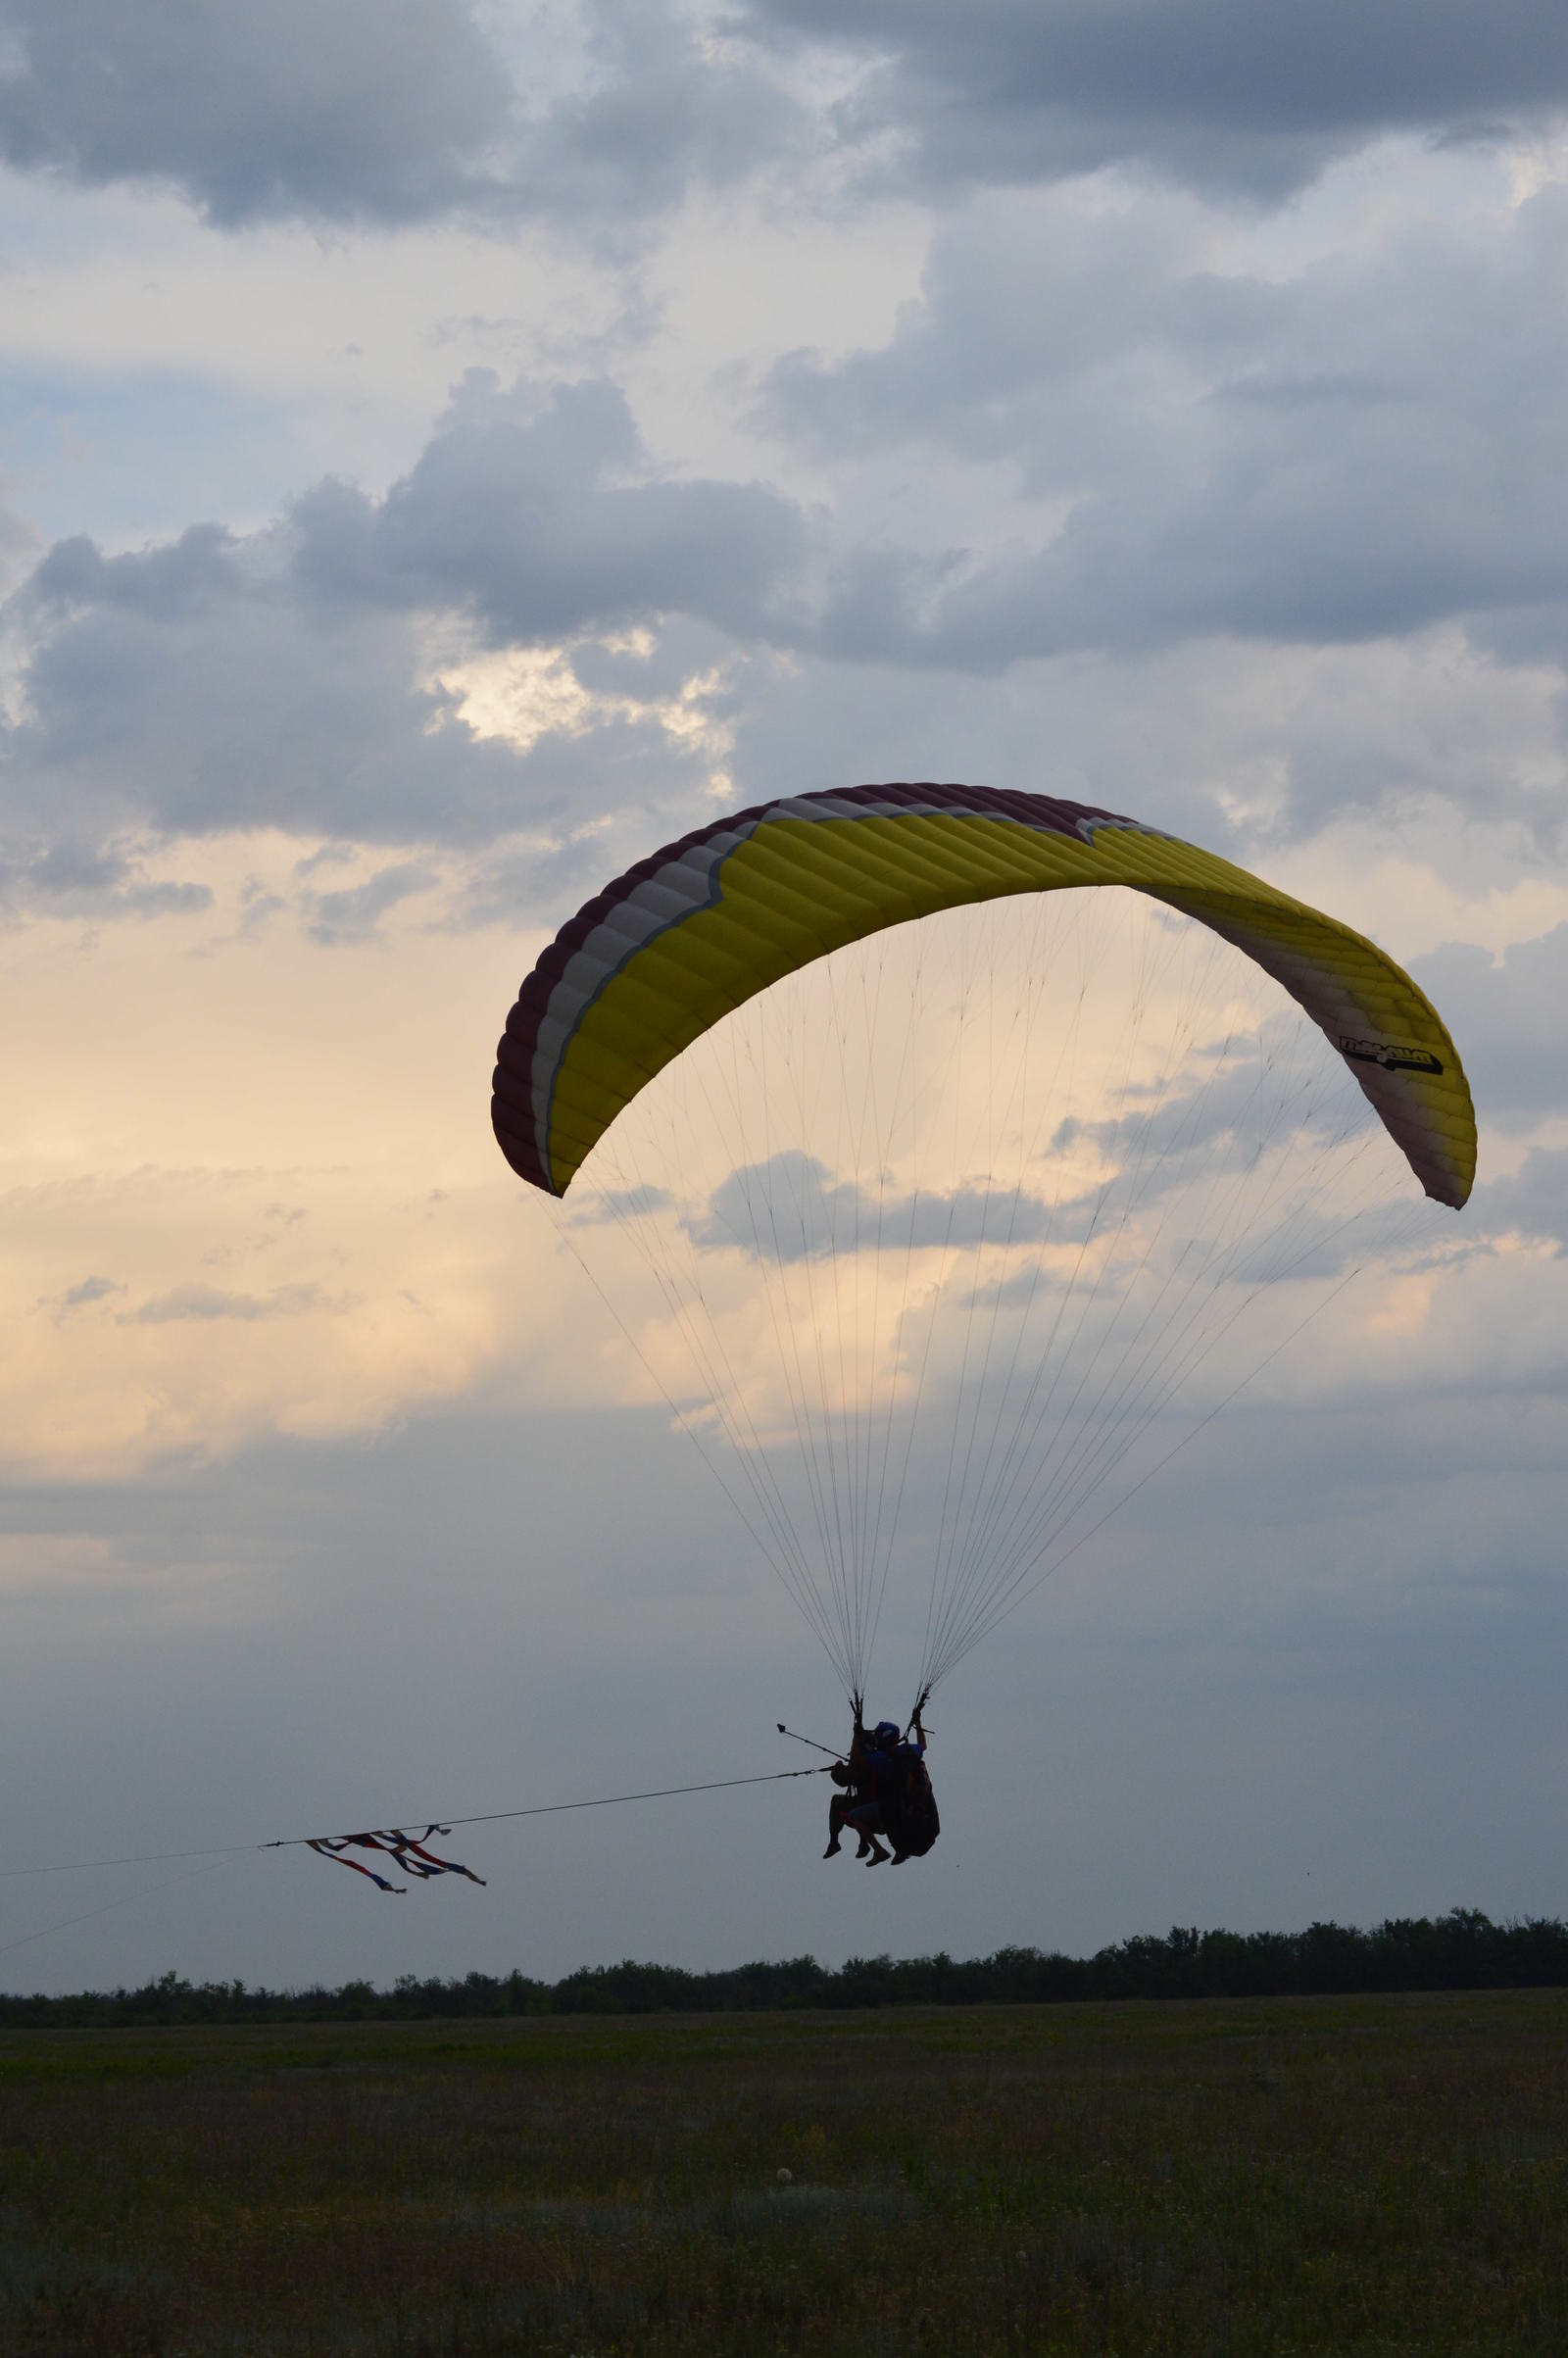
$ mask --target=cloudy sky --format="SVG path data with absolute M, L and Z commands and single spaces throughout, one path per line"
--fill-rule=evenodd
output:
M 954 1679 L 938 1722 L 943 1845 L 900 1879 L 818 1864 L 819 1787 L 790 1785 L 466 1836 L 489 1882 L 385 1899 L 299 1855 L 0 1882 L 0 1982 L 56 1989 L 179 1971 L 280 1981 L 605 1961 L 1092 1943 L 1179 1920 L 1252 1926 L 1451 1906 L 1559 1913 L 1568 1358 L 1568 17 L 1550 0 L 0 0 L 0 951 L 6 981 L 0 1572 L 8 1870 L 794 1767 L 773 1722 L 836 1733 L 833 1679 L 662 1405 L 624 1379 L 609 1320 L 489 1135 L 488 1068 L 506 1004 L 554 927 L 624 861 L 740 803 L 871 778 L 953 778 L 1063 793 L 1194 836 L 1369 931 L 1422 979 L 1462 1047 L 1482 1120 L 1481 1181 L 1419 1299 L 1376 1351 L 1340 1325 L 1224 1416 Z

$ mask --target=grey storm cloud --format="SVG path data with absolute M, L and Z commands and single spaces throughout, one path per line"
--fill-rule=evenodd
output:
M 186 1282 L 119 1315 L 121 1324 L 144 1325 L 230 1320 L 249 1323 L 314 1314 L 343 1308 L 343 1303 L 323 1295 L 314 1283 L 284 1285 L 264 1296 L 241 1294 Z
M 1269 202 L 1288 196 L 1338 157 L 1391 131 L 1452 139 L 1545 122 L 1568 101 L 1568 20 L 1553 0 L 1383 0 L 1359 8 L 1329 0 L 978 0 L 956 9 L 946 0 L 753 0 L 749 22 L 782 48 L 830 46 L 860 62 L 860 80 L 834 116 L 840 139 L 866 147 L 876 178 L 918 189 L 1053 179 L 1127 164 L 1199 188 Z
M 700 181 L 722 184 L 748 172 L 786 141 L 798 110 L 759 59 L 706 39 L 678 10 L 589 0 L 561 29 L 532 19 L 520 88 L 495 34 L 465 0 L 0 0 L 0 157 L 19 170 L 46 171 L 86 184 L 146 183 L 173 188 L 220 229 L 277 220 L 396 227 L 455 215 L 501 225 L 537 216 L 566 229 L 611 227 L 623 239 Z
M 191 614 L 215 597 L 241 588 L 243 579 L 234 539 L 224 527 L 214 522 L 189 526 L 176 541 L 148 551 L 106 559 L 90 539 L 79 535 L 57 543 L 32 571 L 28 601 L 43 609 L 92 606 L 122 609 L 165 620 Z
M 1072 388 L 1170 344 L 1182 325 L 1171 299 L 1192 265 L 1191 207 L 1137 205 L 1064 221 L 1038 198 L 986 194 L 937 218 L 916 297 L 902 307 L 887 344 L 852 352 L 830 365 L 807 350 L 784 355 L 768 371 L 759 405 L 760 421 L 820 458 L 861 457 L 894 442 L 939 443 L 972 458 L 1012 460 L 1036 488 L 1069 481 L 1100 447 L 1106 386 L 1097 381 L 1097 418 L 1076 424 L 1066 396 Z M 1129 404 L 1124 385 L 1112 415 L 1119 423 Z M 1139 374 L 1132 389 L 1148 398 L 1148 375 Z
M 622 395 L 605 384 L 506 392 L 484 375 L 467 380 L 416 467 L 379 502 L 333 481 L 305 496 L 283 523 L 240 541 L 217 525 L 197 525 L 167 546 L 108 558 L 84 538 L 56 544 L 6 610 L 27 646 L 21 709 L 0 724 L 0 770 L 11 828 L 69 835 L 79 857 L 108 858 L 102 844 L 136 825 L 192 835 L 258 824 L 362 842 L 480 844 L 530 826 L 569 832 L 610 811 L 682 799 L 706 784 L 710 756 L 632 706 L 602 712 L 591 729 L 549 728 L 524 751 L 463 726 L 450 694 L 427 681 L 426 627 L 434 614 L 463 620 L 490 645 L 549 642 L 673 619 L 706 664 L 733 631 L 765 630 L 788 593 L 805 540 L 800 512 L 763 486 L 652 478 Z M 654 662 L 622 671 L 615 693 L 656 697 L 670 684 Z M 365 909 L 343 900 L 320 918 L 338 931 Z
M 105 914 L 122 913 L 147 920 L 168 915 L 200 915 L 214 907 L 215 897 L 210 887 L 197 883 L 170 880 L 133 883 L 116 897 L 116 906 Z
M 53 1297 L 40 1297 L 36 1306 L 51 1311 L 56 1323 L 60 1323 L 76 1311 L 107 1301 L 125 1292 L 123 1284 L 100 1275 L 89 1276 Z
M 906 307 L 888 344 L 830 364 L 798 352 L 774 367 L 762 391 L 763 419 L 817 457 L 864 459 L 899 442 L 1011 468 L 1059 512 L 1046 533 L 1022 531 L 1011 549 L 861 547 L 841 564 L 820 626 L 820 645 L 850 659 L 1000 670 L 1016 662 L 1097 649 L 1133 653 L 1208 635 L 1325 646 L 1365 643 L 1455 619 L 1542 611 L 1560 621 L 1568 596 L 1568 553 L 1554 519 L 1568 499 L 1568 305 L 1559 265 L 1568 202 L 1557 189 L 1527 203 L 1485 250 L 1428 224 L 1370 261 L 1334 255 L 1284 283 L 1212 275 L 1187 258 L 1177 225 L 1133 214 L 1064 230 L 1033 201 L 991 199 L 938 228 L 919 300 Z
M 1071 671 L 1055 675 L 1053 771 L 1042 775 L 1037 707 L 993 685 L 1033 663 L 1086 656 L 1112 667 L 1208 640 L 1376 646 L 1440 619 L 1568 610 L 1568 562 L 1553 517 L 1568 495 L 1568 309 L 1554 265 L 1568 205 L 1557 193 L 1527 204 L 1485 258 L 1431 231 L 1380 265 L 1326 264 L 1282 287 L 1174 273 L 1171 226 L 1128 222 L 1044 283 L 1065 325 L 1060 342 L 1004 322 L 1032 245 L 983 279 L 972 221 L 939 235 L 924 292 L 883 353 L 790 366 L 768 391 L 778 421 L 859 462 L 880 415 L 883 446 L 923 438 L 962 458 L 1013 458 L 1031 483 L 1070 494 L 1053 537 L 953 551 L 880 546 L 763 483 L 663 474 L 643 447 L 625 395 L 610 381 L 504 386 L 483 370 L 466 377 L 414 467 L 381 497 L 328 478 L 273 526 L 244 537 L 205 522 L 164 545 L 116 556 L 77 536 L 50 549 L 3 610 L 23 662 L 0 751 L 11 848 L 3 887 L 64 840 L 95 858 L 127 829 L 196 834 L 257 824 L 378 845 L 479 844 L 532 830 L 590 884 L 584 830 L 612 813 L 690 811 L 711 776 L 711 745 L 665 729 L 654 707 L 702 675 L 751 792 L 857 775 L 984 774 L 1142 809 L 1098 748 L 1074 770 Z M 1487 743 L 1430 746 L 1385 703 L 1374 747 L 1364 717 L 1313 698 L 1255 708 L 1246 751 L 1284 778 L 1286 833 L 1416 790 L 1545 825 L 1529 763 Z M 492 647 L 558 645 L 598 706 L 586 725 L 551 724 L 526 748 L 474 737 L 428 669 L 432 621 Z M 1192 739 L 1200 766 L 1182 789 L 1167 742 L 1156 748 L 1166 822 L 1213 833 L 1210 751 Z M 147 909 L 191 906 L 188 889 L 125 880 Z M 1090 299 L 1097 262 L 1127 299 Z M 357 921 L 346 902 L 320 919 L 329 929 Z M 994 372 L 986 325 L 1006 349 Z
M 540 214 L 564 230 L 580 224 L 612 243 L 636 243 L 648 219 L 674 208 L 694 186 L 728 189 L 793 155 L 804 154 L 816 134 L 808 110 L 789 91 L 761 50 L 739 38 L 736 21 L 723 9 L 703 24 L 697 13 L 654 0 L 581 0 L 570 19 L 586 55 L 586 81 L 534 114 L 517 140 L 509 200 L 520 212 Z
M 835 1178 L 822 1162 L 793 1148 L 772 1155 L 764 1163 L 737 1168 L 714 1190 L 703 1211 L 683 1222 L 698 1251 L 739 1250 L 755 1257 L 788 1264 L 839 1251 L 921 1252 L 1079 1239 L 1098 1200 L 1092 1195 L 1057 1204 L 1023 1189 L 1013 1193 L 975 1186 L 928 1190 L 915 1195 L 882 1192 Z
M 1216 1186 L 1223 1204 L 1229 1184 L 1250 1171 L 1260 1155 L 1320 1154 L 1341 1140 L 1373 1130 L 1376 1117 L 1342 1058 L 1335 1055 L 1310 1019 L 1291 1008 L 1260 1020 L 1256 1036 L 1207 1044 L 1187 1054 L 1168 1083 L 1144 1095 L 1129 1090 L 1121 1111 L 1100 1122 L 1063 1124 L 1052 1147 L 1081 1131 L 1117 1175 L 1110 1197 L 1114 1205 L 1126 1200 L 1146 1204 L 1199 1180 Z
M 172 188 L 220 229 L 277 220 L 395 227 L 454 216 L 498 225 L 543 218 L 557 227 L 633 244 L 694 186 L 728 187 L 816 151 L 857 162 L 869 181 L 919 192 L 1050 180 L 1120 164 L 1249 200 L 1279 200 L 1344 154 L 1391 130 L 1455 140 L 1546 122 L 1568 97 L 1568 27 L 1553 0 L 1387 0 L 1360 10 L 1317 0 L 979 0 L 959 10 L 933 0 L 755 0 L 741 11 L 600 0 L 509 22 L 463 0 L 0 0 L 0 158 L 93 186 L 135 183 Z M 858 75 L 848 97 L 808 96 L 841 79 L 844 59 Z
M 1517 1173 L 1479 1186 L 1471 1204 L 1477 1226 L 1487 1235 L 1514 1234 L 1535 1242 L 1550 1242 L 1559 1255 L 1568 1253 L 1568 1149 L 1533 1148 Z
M 1168 1086 L 1128 1094 L 1122 1111 L 1101 1121 L 1062 1120 L 1048 1141 L 1052 1159 L 1087 1141 L 1100 1158 L 1101 1174 L 1069 1195 L 997 1180 L 905 1193 L 840 1176 L 799 1148 L 734 1169 L 682 1225 L 698 1252 L 734 1250 L 781 1265 L 831 1254 L 1074 1245 L 1116 1238 L 1124 1225 L 1190 1191 L 1192 1211 L 1175 1220 L 1173 1240 L 1191 1234 L 1248 1284 L 1317 1273 L 1363 1252 L 1380 1221 L 1395 1233 L 1410 1214 L 1409 1174 L 1391 1146 L 1381 1183 L 1364 1192 L 1353 1214 L 1327 1193 L 1336 1150 L 1376 1132 L 1376 1116 L 1341 1058 L 1333 1055 L 1310 1020 L 1293 1012 L 1272 1018 L 1256 1034 L 1197 1048 Z M 976 1299 L 1020 1302 L 1034 1282 L 1027 1272 Z M 668 1199 L 656 1190 L 648 1204 L 610 1198 L 610 1211 L 667 1209 Z
M 360 942 L 373 932 L 381 916 L 408 899 L 429 889 L 437 880 L 434 872 L 414 862 L 396 862 L 382 869 L 362 884 L 312 897 L 308 930 L 313 940 L 323 946 Z
M 297 573 L 312 589 L 332 599 L 394 607 L 458 607 L 473 613 L 495 644 L 538 642 L 679 614 L 741 633 L 764 631 L 805 552 L 804 518 L 793 503 L 760 483 L 653 479 L 624 394 L 609 381 L 505 390 L 489 371 L 470 371 L 415 467 L 380 502 L 331 481 L 296 505 Z
M 154 919 L 165 915 L 202 915 L 215 904 L 212 889 L 204 884 L 144 877 L 126 855 L 111 845 L 93 846 L 66 834 L 42 849 L 25 845 L 10 857 L 0 853 L 0 915 L 27 910 L 93 920 Z
M 638 1185 L 620 1189 L 600 1189 L 574 1205 L 567 1215 L 570 1225 L 586 1227 L 601 1226 L 612 1220 L 642 1218 L 673 1208 L 674 1200 L 668 1190 L 656 1185 Z
M 1513 944 L 1498 958 L 1474 944 L 1450 943 L 1412 962 L 1411 971 L 1442 1011 L 1465 1063 L 1483 1127 L 1492 1124 L 1517 1134 L 1568 1105 L 1568 923 L 1533 939 Z
M 25 717 L 0 727 L 0 763 L 11 824 L 42 833 L 68 819 L 73 837 L 96 828 L 105 839 L 140 827 L 196 836 L 260 825 L 378 845 L 428 842 L 479 845 L 527 827 L 569 829 L 631 805 L 697 791 L 710 766 L 699 745 L 674 741 L 653 716 L 613 714 L 584 733 L 553 729 L 522 751 L 500 739 L 476 739 L 460 720 L 450 694 L 418 684 L 427 660 L 416 618 L 365 610 L 343 612 L 290 590 L 263 568 L 246 590 L 172 623 L 126 610 L 86 607 L 68 615 L 31 653 Z
M 509 126 L 509 80 L 463 0 L 421 0 L 390 10 L 377 0 L 5 0 L 0 17 L 12 52 L 0 79 L 0 152 L 15 169 L 47 169 L 89 184 L 147 179 L 178 187 L 215 223 L 225 226 L 294 214 L 322 221 L 414 221 L 482 193 L 486 154 Z
M 326 612 L 288 591 L 261 548 L 244 583 L 172 617 L 126 602 L 85 603 L 58 614 L 30 651 L 24 715 L 0 729 L 0 761 L 12 822 L 46 830 L 68 810 L 74 836 L 95 828 L 105 837 L 137 825 L 195 835 L 257 824 L 402 842 L 448 833 L 470 839 L 513 826 L 551 798 L 529 793 L 528 765 L 502 744 L 474 742 L 462 728 L 442 726 L 451 710 L 438 692 L 416 688 L 421 649 L 407 619 Z
M 100 893 L 117 887 L 126 875 L 128 864 L 122 855 L 62 839 L 30 863 L 29 880 L 45 895 L 67 897 Z

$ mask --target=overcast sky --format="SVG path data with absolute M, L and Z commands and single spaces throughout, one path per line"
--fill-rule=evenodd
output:
M 796 1767 L 773 1722 L 837 1735 L 833 1678 L 665 1412 L 616 1377 L 613 1333 L 489 1134 L 488 1069 L 505 1008 L 550 932 L 624 862 L 737 804 L 875 778 L 960 778 L 1104 804 L 1219 849 L 1376 936 L 1433 994 L 1466 1056 L 1482 1125 L 1478 1191 L 1412 1313 L 1371 1352 L 1338 1328 L 1227 1415 L 956 1675 L 936 1717 L 942 1845 L 898 1878 L 819 1863 L 821 1787 L 791 1785 L 455 1836 L 489 1881 L 385 1898 L 301 1855 L 0 1882 L 0 1985 L 65 1989 L 178 1971 L 283 1982 L 613 1961 L 1093 1944 L 1177 1920 L 1250 1927 L 1470 1905 L 1561 1913 L 1563 1530 L 1568 1514 L 1568 15 L 1551 0 L 748 0 L 720 8 L 596 0 L 0 0 L 0 945 L 8 1011 L 0 1163 L 0 1692 L 9 1870 Z

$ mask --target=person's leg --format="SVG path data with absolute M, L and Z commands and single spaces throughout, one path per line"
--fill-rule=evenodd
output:
M 867 1854 L 869 1845 L 865 1835 L 856 1820 L 857 1807 L 864 1808 L 865 1804 L 858 1804 L 852 1793 L 834 1794 L 830 1802 L 829 1823 L 830 1841 L 823 1857 L 836 1856 L 841 1846 L 841 1838 L 847 1824 L 853 1828 L 858 1839 L 858 1856 L 863 1859 Z
M 879 1802 L 869 1801 L 860 1804 L 850 1812 L 847 1821 L 860 1837 L 860 1848 L 858 1855 L 869 1864 L 885 1863 L 890 1854 L 879 1840 L 883 1827 L 883 1817 Z

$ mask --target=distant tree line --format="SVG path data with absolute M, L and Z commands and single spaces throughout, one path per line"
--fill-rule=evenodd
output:
M 171 1972 L 139 1989 L 60 1996 L 0 1996 L 0 2028 L 130 2027 L 161 2024 L 503 2018 L 551 2015 L 859 2009 L 906 2005 L 1040 2004 L 1123 1999 L 1152 2000 L 1568 1986 L 1568 1924 L 1552 1919 L 1495 1924 L 1478 1910 L 1455 1910 L 1439 1918 L 1391 1919 L 1370 1932 L 1322 1922 L 1297 1933 L 1241 1935 L 1177 1927 L 1164 1937 L 1140 1936 L 1080 1960 L 1022 1946 L 965 1962 L 940 1954 L 916 1959 L 856 1958 L 834 1971 L 808 1957 L 706 1973 L 637 1962 L 579 1970 L 551 1985 L 515 1971 L 502 1978 L 473 1972 L 457 1981 L 403 1977 L 388 1990 L 355 1980 L 339 1988 L 274 1991 L 237 1982 L 194 1985 Z

